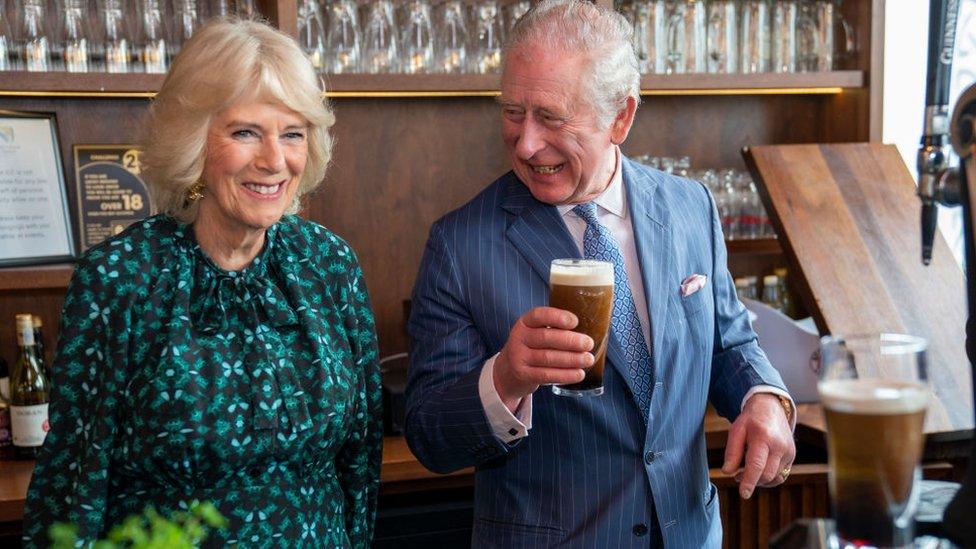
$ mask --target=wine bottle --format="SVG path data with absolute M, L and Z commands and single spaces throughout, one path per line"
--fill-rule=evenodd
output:
M 8 448 L 12 445 L 10 426 L 10 420 L 9 401 L 10 397 L 9 382 L 9 370 L 7 361 L 2 357 L 0 357 L 0 449 L 4 448 Z
M 41 366 L 49 385 L 53 382 L 53 377 L 51 368 L 51 364 L 47 359 L 43 337 L 43 322 L 40 316 L 36 315 L 32 315 L 32 319 L 35 345 L 35 354 Z
M 16 320 L 19 355 L 11 376 L 10 385 L 10 408 L 13 443 L 17 456 L 23 458 L 35 458 L 49 430 L 48 417 L 48 406 L 49 400 L 48 383 L 36 354 L 32 314 L 17 314 Z

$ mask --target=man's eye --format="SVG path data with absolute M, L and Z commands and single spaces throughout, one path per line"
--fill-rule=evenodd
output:
M 524 116 L 524 111 L 523 111 L 519 109 L 505 109 L 504 112 L 506 116 L 514 118 Z

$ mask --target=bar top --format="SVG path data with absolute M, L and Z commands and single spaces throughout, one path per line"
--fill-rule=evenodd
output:
M 404 438 L 397 436 L 386 436 L 384 442 L 381 475 L 381 491 L 385 493 L 406 492 L 469 485 L 473 483 L 474 468 L 468 468 L 445 475 L 430 472 L 419 463 L 408 447 Z M 26 495 L 34 465 L 33 460 L 0 460 L 0 522 L 18 521 L 22 519 Z M 707 448 L 712 449 L 724 447 L 729 425 L 728 421 L 718 416 L 710 406 L 704 421 Z

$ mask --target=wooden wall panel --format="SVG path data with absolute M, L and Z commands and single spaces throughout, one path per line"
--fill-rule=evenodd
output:
M 360 256 L 376 312 L 383 355 L 406 351 L 408 346 L 404 328 L 403 302 L 409 297 L 431 222 L 465 202 L 510 167 L 501 141 L 498 109 L 491 97 L 428 99 L 338 99 L 331 101 L 337 115 L 333 160 L 322 187 L 306 199 L 304 214 L 347 238 Z M 624 150 L 625 154 L 690 155 L 695 167 L 743 167 L 738 149 L 745 144 L 818 141 L 829 96 L 784 96 L 646 97 Z M 116 143 L 138 141 L 148 100 L 128 99 L 0 98 L 0 108 L 56 112 L 69 190 L 74 189 L 71 145 L 78 143 Z M 775 256 L 732 256 L 734 273 L 767 272 L 783 262 Z M 69 194 L 73 215 L 76 196 Z
M 733 168 L 744 170 L 745 166 L 739 152 L 742 146 L 769 143 L 795 143 L 818 142 L 826 139 L 822 132 L 825 106 L 832 96 L 788 95 L 735 95 L 731 96 L 645 96 L 638 109 L 635 124 L 623 146 L 624 152 L 631 155 L 650 154 L 657 156 L 691 156 L 692 168 Z
M 407 351 L 402 302 L 409 298 L 430 226 L 436 219 L 470 199 L 489 183 L 509 169 L 499 135 L 500 127 L 498 110 L 493 101 L 486 98 L 438 99 L 374 100 L 340 99 L 333 102 L 337 118 L 333 162 L 320 189 L 308 199 L 305 211 L 309 218 L 319 221 L 349 241 L 359 255 L 376 312 L 382 355 Z
M 17 349 L 16 332 L 14 322 L 15 315 L 19 313 L 28 313 L 40 315 L 44 325 L 43 329 L 46 360 L 53 359 L 59 326 L 60 315 L 62 302 L 66 290 L 54 289 L 45 290 L 28 290 L 0 292 L 0 356 L 6 359 L 11 366 L 16 357 Z

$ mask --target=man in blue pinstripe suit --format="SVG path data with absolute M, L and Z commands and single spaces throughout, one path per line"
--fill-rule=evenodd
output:
M 422 464 L 440 473 L 476 465 L 475 518 L 472 543 L 477 547 L 718 547 L 722 539 L 716 491 L 709 481 L 702 423 L 708 399 L 732 423 L 724 469 L 741 472 L 740 493 L 748 498 L 757 485 L 776 485 L 785 479 L 795 454 L 792 438 L 792 403 L 757 342 L 726 268 L 726 251 L 714 202 L 703 185 L 646 168 L 625 158 L 618 150 L 632 125 L 639 97 L 639 77 L 627 21 L 620 15 L 582 0 L 545 0 L 519 21 L 505 49 L 501 97 L 503 137 L 514 168 L 465 205 L 433 225 L 415 287 L 409 329 L 412 339 L 406 439 Z M 590 220 L 575 205 L 592 203 L 602 234 L 611 233 L 632 299 L 650 368 L 631 369 L 618 325 L 612 326 L 602 397 L 562 398 L 541 386 L 580 381 L 593 359 L 591 338 L 572 331 L 578 320 L 571 313 L 547 307 L 549 266 L 552 258 L 581 257 Z

